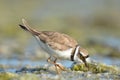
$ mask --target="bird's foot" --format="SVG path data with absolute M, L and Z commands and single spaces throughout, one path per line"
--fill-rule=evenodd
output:
M 60 74 L 61 71 L 66 71 L 65 68 L 62 64 L 56 62 L 57 60 L 58 59 L 54 56 L 55 59 L 53 61 L 51 60 L 51 56 L 47 59 L 47 63 L 48 62 L 52 64 L 54 64 L 57 74 Z

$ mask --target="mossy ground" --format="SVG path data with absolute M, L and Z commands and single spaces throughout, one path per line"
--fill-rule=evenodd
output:
M 0 80 L 40 80 L 38 76 L 34 74 L 30 73 L 23 74 L 25 73 L 19 74 L 7 72 L 3 72 L 5 73 L 0 73 Z
M 13 73 L 7 72 L 1 72 L 0 75 L 0 80 L 11 80 L 18 77 L 18 75 Z
M 55 73 L 54 74 L 51 72 L 47 70 L 49 69 L 45 68 L 44 68 L 40 66 L 41 67 L 31 68 L 25 67 L 20 70 L 17 72 L 11 73 L 13 72 L 0 72 L 0 80 L 42 80 L 44 79 L 49 80 L 53 80 L 60 79 L 58 80 L 64 79 L 66 80 L 67 79 L 71 80 L 76 79 L 90 79 L 95 80 L 99 78 L 104 79 L 113 79 L 115 80 L 120 78 L 120 73 L 119 75 L 120 71 L 119 68 L 115 66 L 111 66 L 100 63 L 95 63 L 95 62 L 93 63 L 88 63 L 88 67 L 90 68 L 85 67 L 85 65 L 83 64 L 77 64 L 72 67 L 70 71 L 70 69 L 67 71 L 62 71 L 61 74 L 57 75 L 59 74 Z
M 90 71 L 93 73 L 112 73 L 117 74 L 115 73 L 120 73 L 120 71 L 117 67 L 113 66 L 109 66 L 101 63 L 94 64 L 96 63 L 88 63 L 88 68 L 87 66 L 86 68 L 84 64 L 78 64 L 73 66 L 72 69 L 73 70 L 77 71 L 81 71 L 85 72 Z

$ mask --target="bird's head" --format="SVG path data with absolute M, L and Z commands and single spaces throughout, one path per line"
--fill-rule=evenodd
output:
M 81 62 L 83 62 L 84 63 L 86 67 L 88 67 L 87 62 L 89 62 L 90 61 L 88 51 L 85 49 L 79 46 L 77 46 L 76 49 L 74 56 L 74 61 Z
M 80 60 L 84 63 L 86 67 L 88 67 L 87 62 L 89 62 L 89 55 L 87 50 L 83 48 L 80 47 L 77 55 Z

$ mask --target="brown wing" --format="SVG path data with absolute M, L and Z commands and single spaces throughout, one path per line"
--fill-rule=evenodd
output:
M 47 43 L 50 47 L 55 49 L 58 50 L 66 50 L 70 48 L 75 47 L 77 44 L 77 42 L 72 38 L 65 34 L 59 33 L 60 32 L 47 31 L 43 31 L 38 35 L 42 42 L 43 41 L 45 43 Z
M 38 36 L 40 39 L 42 41 L 47 44 L 52 48 L 56 49 L 57 50 L 66 50 L 70 48 L 75 47 L 77 44 L 77 42 L 72 38 L 65 34 L 60 33 L 51 31 L 40 31 L 40 32 L 30 27 L 25 19 L 22 19 L 23 25 L 19 25 L 21 28 L 27 31 L 28 31 L 34 35 Z

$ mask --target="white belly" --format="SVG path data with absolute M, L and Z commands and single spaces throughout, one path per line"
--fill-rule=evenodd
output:
M 65 59 L 69 59 L 70 61 L 71 51 L 72 53 L 72 48 L 69 49 L 64 51 L 55 50 L 51 48 L 48 44 L 44 44 L 39 38 L 35 36 L 36 37 L 39 44 L 43 50 L 47 52 L 50 56 L 55 56 L 59 58 Z

